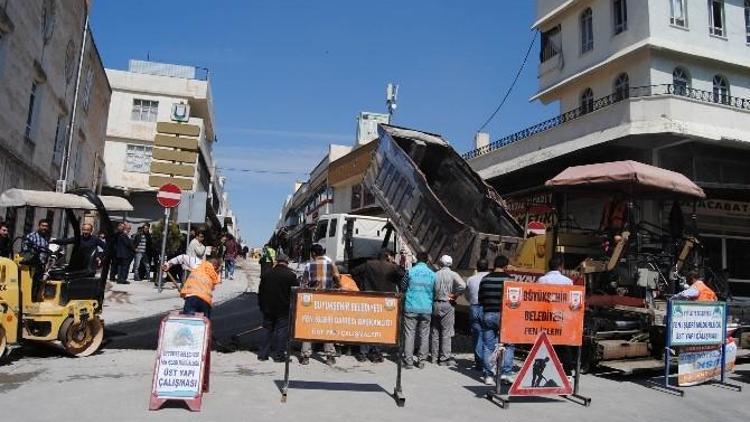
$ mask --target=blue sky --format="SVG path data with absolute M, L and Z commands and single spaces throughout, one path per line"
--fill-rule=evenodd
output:
M 125 69 L 130 58 L 146 59 L 147 53 L 153 61 L 203 66 L 210 69 L 219 142 L 214 149 L 220 167 L 290 171 L 300 174 L 261 174 L 226 171 L 231 203 L 238 217 L 244 240 L 257 245 L 269 238 L 284 199 L 290 193 L 294 180 L 303 178 L 323 156 L 329 143 L 351 144 L 355 141 L 356 115 L 361 111 L 383 112 L 385 84 L 390 81 L 400 84 L 396 124 L 443 134 L 460 153 L 470 150 L 474 133 L 499 103 L 517 70 L 532 37 L 533 1 L 474 0 L 462 2 L 443 0 L 382 0 L 376 3 L 350 0 L 203 0 L 132 0 L 94 2 L 92 24 L 97 45 L 107 67 Z M 537 87 L 538 43 L 518 84 L 502 110 L 487 128 L 493 140 L 556 114 L 556 107 L 527 102 Z

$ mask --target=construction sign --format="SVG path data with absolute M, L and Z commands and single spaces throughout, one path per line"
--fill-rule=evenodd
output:
M 537 338 L 531 350 L 508 393 L 509 396 L 532 396 L 555 395 L 569 395 L 573 393 L 573 388 L 565 374 L 560 361 L 547 335 L 543 331 Z
M 202 316 L 183 315 L 175 311 L 164 317 L 160 325 L 158 346 L 149 405 L 149 410 L 158 410 L 167 400 L 180 400 L 185 402 L 191 411 L 200 411 L 203 393 L 208 390 L 209 380 L 210 354 L 209 345 L 211 334 L 210 321 Z
M 540 334 L 546 334 L 551 344 L 558 345 L 580 346 L 582 344 L 585 290 L 583 286 L 556 285 L 505 281 L 504 289 L 501 330 L 500 334 L 501 342 L 515 344 L 529 344 L 534 343 Z
M 295 294 L 292 329 L 292 339 L 302 341 L 391 345 L 398 345 L 399 322 L 401 307 L 398 294 L 391 293 L 329 291 L 298 289 Z

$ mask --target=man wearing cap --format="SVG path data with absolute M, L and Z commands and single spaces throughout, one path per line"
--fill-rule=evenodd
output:
M 451 344 L 454 334 L 455 312 L 454 306 L 455 300 L 466 288 L 466 284 L 459 275 L 450 268 L 453 263 L 452 256 L 444 255 L 439 259 L 441 268 L 436 273 L 436 280 L 434 288 L 433 308 L 431 322 L 431 342 L 430 351 L 432 363 L 437 363 L 443 366 L 455 365 L 455 361 L 451 353 Z
M 288 267 L 289 258 L 282 253 L 276 256 L 276 265 L 261 275 L 258 293 L 258 302 L 263 317 L 262 326 L 266 332 L 257 358 L 263 361 L 267 360 L 272 352 L 273 359 L 277 362 L 282 362 L 287 358 L 285 350 L 289 331 L 289 312 L 291 304 L 291 289 L 299 285 L 296 274 Z

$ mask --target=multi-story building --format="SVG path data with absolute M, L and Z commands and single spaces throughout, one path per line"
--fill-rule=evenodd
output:
M 67 0 L 63 2 L 49 0 L 5 1 L 0 6 L 0 191 L 12 188 L 55 190 L 57 181 L 63 176 L 62 167 L 68 166 L 66 188 L 81 187 L 100 189 L 104 170 L 103 149 L 111 90 L 91 32 L 86 30 L 85 47 L 83 39 L 88 3 L 83 0 Z M 39 216 L 30 211 L 26 216 L 17 216 L 11 211 L 1 213 L 17 231 L 30 228 Z M 70 128 L 75 108 L 74 128 Z M 74 97 L 78 85 L 78 97 Z
M 149 182 L 153 148 L 158 122 L 171 122 L 173 105 L 188 104 L 190 115 L 186 123 L 200 127 L 198 139 L 198 155 L 192 183 L 194 192 L 205 192 L 207 196 L 205 225 L 210 229 L 218 231 L 224 227 L 223 216 L 227 214 L 222 209 L 226 197 L 223 191 L 223 184 L 213 159 L 212 150 L 216 140 L 214 115 L 211 91 L 207 70 L 200 68 L 135 60 L 130 60 L 128 70 L 106 69 L 112 88 L 112 93 L 106 137 L 106 145 L 104 157 L 106 164 L 105 192 L 127 197 L 136 209 L 128 218 L 133 221 L 156 221 L 163 217 L 163 210 L 157 203 L 155 198 L 157 187 L 151 186 Z M 197 226 L 203 222 L 194 222 Z
M 539 89 L 531 100 L 559 104 L 561 115 L 487 144 L 480 144 L 465 156 L 473 168 L 505 195 L 518 198 L 540 192 L 545 181 L 570 165 L 632 159 L 683 173 L 701 186 L 709 199 L 697 204 L 698 225 L 711 266 L 727 271 L 735 293 L 747 294 L 750 290 L 750 172 L 745 168 L 750 157 L 750 0 L 538 0 L 535 27 L 540 32 L 541 42 L 538 71 Z M 644 203 L 644 218 L 654 221 L 664 221 L 668 203 Z M 589 205 L 576 207 L 580 223 L 598 223 L 600 207 Z

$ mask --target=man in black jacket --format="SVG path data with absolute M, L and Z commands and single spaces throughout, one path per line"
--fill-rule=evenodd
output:
M 378 255 L 378 259 L 372 259 L 352 269 L 351 275 L 355 280 L 360 291 L 393 292 L 398 292 L 398 287 L 404 276 L 405 272 L 402 267 L 393 262 L 393 253 L 387 249 L 383 249 Z M 370 362 L 378 363 L 383 362 L 382 352 L 378 346 L 361 345 L 359 352 L 354 356 L 358 361 L 363 362 L 369 358 Z
M 273 359 L 277 362 L 284 362 L 288 357 L 285 350 L 289 332 L 289 312 L 291 304 L 291 288 L 299 285 L 296 274 L 288 267 L 289 258 L 281 253 L 276 259 L 276 265 L 261 275 L 258 296 L 259 307 L 263 315 L 262 325 L 265 330 L 265 336 L 257 358 L 263 361 L 268 360 L 270 353 L 273 352 Z
M 135 254 L 135 248 L 132 240 L 130 237 L 130 232 L 131 228 L 130 224 L 125 223 L 122 231 L 115 238 L 115 253 L 117 264 L 117 284 L 129 284 L 128 277 L 130 266 L 131 263 Z
M 141 280 L 141 265 L 144 269 L 144 273 L 147 280 L 150 280 L 151 266 L 151 261 L 154 254 L 152 240 L 149 223 L 145 223 L 139 228 L 137 233 L 133 238 L 133 245 L 135 248 L 135 253 L 133 269 L 135 282 Z

